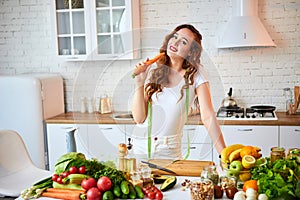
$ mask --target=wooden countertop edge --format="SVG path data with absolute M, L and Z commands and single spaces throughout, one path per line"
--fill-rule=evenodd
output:
M 105 114 L 101 114 L 97 112 L 93 113 L 68 112 L 67 112 L 53 117 L 45 120 L 46 124 L 135 124 L 134 120 L 116 120 L 112 118 L 112 113 Z M 261 126 L 259 125 L 270 126 L 300 126 L 300 115 L 288 115 L 284 112 L 276 112 L 278 120 L 218 120 L 220 125 L 256 125 Z M 193 115 L 195 116 L 190 116 L 187 125 L 203 125 L 199 115 Z

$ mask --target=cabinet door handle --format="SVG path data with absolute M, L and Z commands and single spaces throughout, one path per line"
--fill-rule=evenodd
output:
M 242 131 L 245 132 L 248 131 L 246 132 L 253 131 L 253 129 L 251 128 L 247 128 L 249 129 L 238 129 L 238 131 Z
M 196 147 L 194 146 L 190 146 L 190 149 L 196 149 Z
M 184 128 L 184 130 L 190 131 L 195 130 L 197 129 L 195 128 Z
M 295 132 L 300 132 L 300 129 L 294 129 Z
M 114 128 L 110 127 L 106 127 L 108 128 L 100 128 L 100 130 L 112 130 Z

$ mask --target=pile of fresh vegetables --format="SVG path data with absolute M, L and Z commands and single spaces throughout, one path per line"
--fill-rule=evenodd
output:
M 252 179 L 257 180 L 258 188 L 259 193 L 263 193 L 267 195 L 269 199 L 290 199 L 288 200 L 296 199 L 300 199 L 300 162 L 298 157 L 288 157 L 283 159 L 279 159 L 272 163 L 270 162 L 270 158 L 267 157 L 267 162 L 265 165 L 257 166 L 251 169 Z
M 71 152 L 63 155 L 58 159 L 55 165 L 55 169 L 52 177 L 48 177 L 36 183 L 29 188 L 25 189 L 21 194 L 22 199 L 28 199 L 37 198 L 41 196 L 48 188 L 56 188 L 69 190 L 70 189 L 80 190 L 84 190 L 81 185 L 81 182 L 89 177 L 91 177 L 97 180 L 101 177 L 105 176 L 111 180 L 113 185 L 121 185 L 121 181 L 127 180 L 124 175 L 122 171 L 116 169 L 115 165 L 112 161 L 104 162 L 100 162 L 95 159 L 87 160 L 84 154 L 75 152 Z M 80 198 L 84 198 L 83 194 Z
M 87 199 L 92 200 L 96 200 L 100 199 L 105 200 L 111 200 L 116 198 L 121 199 L 134 199 L 138 198 L 143 200 L 144 196 L 150 199 L 162 200 L 163 196 L 162 191 L 172 188 L 176 183 L 176 177 L 174 177 L 170 183 L 171 178 L 167 178 L 162 186 L 161 190 L 154 185 L 141 186 L 137 185 L 134 186 L 128 179 L 127 175 L 122 171 L 116 169 L 115 163 L 111 161 L 101 162 L 95 159 L 87 160 L 84 154 L 80 153 L 72 152 L 61 156 L 57 161 L 53 175 L 42 180 L 22 192 L 21 197 L 26 200 L 41 197 L 46 197 L 70 200 L 83 200 Z

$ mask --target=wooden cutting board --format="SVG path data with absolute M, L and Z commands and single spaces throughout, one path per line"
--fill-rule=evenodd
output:
M 215 163 L 211 161 L 206 161 L 186 160 L 178 160 L 176 161 L 164 159 L 150 159 L 148 162 L 152 163 L 171 170 L 175 172 L 178 176 L 196 176 L 200 177 L 202 171 L 205 166 L 211 165 L 215 165 Z M 170 173 L 160 170 L 156 169 L 152 169 L 152 173 L 154 174 L 167 175 L 171 175 Z

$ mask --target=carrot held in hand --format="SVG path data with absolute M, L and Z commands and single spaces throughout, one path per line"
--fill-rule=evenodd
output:
M 160 58 L 164 55 L 164 52 L 163 52 L 159 54 L 153 58 L 145 62 L 145 65 L 150 65 L 154 63 Z M 133 74 L 132 73 L 132 78 L 134 78 L 143 71 L 143 66 L 141 65 L 137 67 L 136 67 Z

